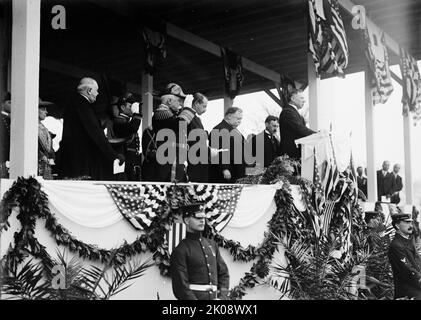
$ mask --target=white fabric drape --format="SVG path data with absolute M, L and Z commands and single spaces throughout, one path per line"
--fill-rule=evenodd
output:
M 123 217 L 116 206 L 104 185 L 94 183 L 86 181 L 58 181 L 44 180 L 40 179 L 43 191 L 47 194 L 51 208 L 53 211 L 62 215 L 73 222 L 85 227 L 94 228 L 100 228 L 107 227 L 121 221 Z M 243 189 L 238 202 L 237 207 L 231 220 L 228 225 L 231 228 L 245 228 L 251 226 L 259 220 L 269 211 L 273 214 L 276 208 L 274 201 L 274 196 L 276 191 L 282 185 L 246 185 Z M 298 203 L 295 205 L 299 205 L 298 193 L 294 189 Z
M 274 197 L 277 187 L 274 185 L 257 185 L 255 186 L 245 186 L 242 191 L 233 217 L 229 223 L 228 226 L 232 228 L 244 228 L 249 226 L 253 224 L 261 218 L 274 203 Z
M 47 194 L 50 205 L 55 211 L 60 213 L 68 219 L 76 223 L 85 227 L 96 228 L 102 228 L 110 226 L 122 220 L 123 217 L 106 189 L 104 185 L 98 185 L 91 182 L 71 181 L 60 181 L 40 180 L 43 191 Z

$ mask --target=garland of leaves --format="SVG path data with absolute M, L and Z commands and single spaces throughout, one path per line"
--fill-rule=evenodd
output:
M 51 214 L 48 204 L 48 197 L 41 189 L 39 182 L 32 177 L 28 179 L 19 178 L 5 194 L 0 205 L 0 233 L 9 226 L 8 219 L 14 207 L 19 206 L 19 213 L 17 217 L 23 227 L 15 236 L 15 246 L 10 248 L 6 256 L 1 259 L 1 264 L 8 263 L 20 264 L 29 253 L 46 263 L 51 264 L 51 259 L 44 246 L 40 244 L 34 235 L 35 224 L 37 218 L 46 218 L 46 227 L 52 234 L 58 245 L 64 245 L 71 251 L 86 259 L 102 262 L 111 265 L 122 265 L 132 256 L 143 253 L 148 250 L 152 252 L 155 263 L 159 268 L 162 275 L 169 276 L 170 257 L 165 236 L 174 220 L 174 213 L 186 198 L 185 188 L 175 185 L 170 188 L 167 195 L 168 202 L 163 214 L 152 222 L 150 227 L 132 243 L 124 242 L 119 248 L 111 250 L 103 249 L 91 244 L 86 244 L 72 236 L 68 230 L 58 223 L 55 217 Z M 229 295 L 230 299 L 241 299 L 246 293 L 246 289 L 254 287 L 261 279 L 268 275 L 269 270 L 268 266 L 277 247 L 277 240 L 291 232 L 291 238 L 302 237 L 313 237 L 310 226 L 311 222 L 298 214 L 298 220 L 293 220 L 290 213 L 296 211 L 291 194 L 290 183 L 299 184 L 304 194 L 304 198 L 309 212 L 316 213 L 312 203 L 311 194 L 315 191 L 312 183 L 304 179 L 293 176 L 293 161 L 280 156 L 258 179 L 258 183 L 275 183 L 282 181 L 284 186 L 275 193 L 276 212 L 268 223 L 268 231 L 264 235 L 264 240 L 258 248 L 250 245 L 244 249 L 239 242 L 226 239 L 211 226 L 207 226 L 205 234 L 216 241 L 218 245 L 228 250 L 235 260 L 246 262 L 257 259 L 251 268 L 231 291 Z M 239 183 L 253 182 L 243 179 Z M 302 228 L 296 227 L 301 224 Z

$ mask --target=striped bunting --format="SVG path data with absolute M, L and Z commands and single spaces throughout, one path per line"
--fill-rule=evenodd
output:
M 389 61 L 387 49 L 385 42 L 384 31 L 378 32 L 372 27 L 367 23 L 367 27 L 364 31 L 365 53 L 372 73 L 373 101 L 373 105 L 381 103 L 385 104 L 394 89 L 392 84 L 389 66 Z
M 344 71 L 347 66 L 349 53 L 344 25 L 339 10 L 339 6 L 337 0 L 308 0 L 309 12 L 309 24 L 308 28 L 309 44 L 309 51 L 311 52 L 316 68 L 317 76 L 323 73 L 344 76 Z
M 118 184 L 113 185 L 107 184 L 105 186 L 110 194 L 120 212 L 126 219 L 130 221 L 135 228 L 140 230 L 147 229 L 150 225 L 152 221 L 163 209 L 166 204 L 166 200 L 167 186 L 163 185 L 136 185 L 130 184 L 126 185 Z
M 218 232 L 222 231 L 231 219 L 234 213 L 243 187 L 234 185 L 209 185 L 202 184 L 196 185 L 186 186 L 187 191 L 191 198 L 198 202 L 202 202 L 206 203 L 205 208 L 209 225 L 212 225 Z
M 166 234 L 166 239 L 168 246 L 170 256 L 172 252 L 183 239 L 185 238 L 186 234 L 186 227 L 184 223 L 182 222 L 174 222 L 171 227 L 171 228 Z
M 409 111 L 413 113 L 414 122 L 418 121 L 421 117 L 421 78 L 419 70 L 416 59 L 410 55 L 407 51 L 400 47 L 400 66 L 402 77 L 403 88 L 402 95 L 403 112 L 406 116 Z

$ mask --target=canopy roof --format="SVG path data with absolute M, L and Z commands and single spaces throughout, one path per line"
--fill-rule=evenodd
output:
M 42 1 L 40 97 L 62 104 L 75 89 L 78 78 L 83 75 L 106 76 L 109 83 L 108 93 L 118 94 L 119 84 L 114 79 L 140 89 L 141 78 L 145 57 L 141 33 L 142 25 L 158 26 L 160 21 L 165 21 L 216 45 L 226 47 L 260 66 L 280 74 L 285 74 L 302 83 L 307 83 L 307 26 L 305 0 L 243 0 L 239 1 L 205 0 L 129 0 L 109 1 L 92 0 L 88 1 Z M 161 89 L 169 82 L 179 83 L 185 92 L 203 92 L 211 98 L 224 97 L 222 58 L 168 35 L 166 45 L 167 56 L 154 75 L 154 89 Z M 371 20 L 379 26 L 417 58 L 421 59 L 421 26 L 420 22 L 421 4 L 416 0 L 359 0 L 360 4 L 364 5 Z M 361 71 L 365 65 L 361 34 L 351 27 L 352 16 L 341 8 L 350 48 L 350 62 L 346 73 Z M 260 91 L 264 88 L 274 88 L 273 81 L 246 70 L 242 93 Z M 51 7 L 61 3 L 66 9 L 66 30 L 54 30 L 51 25 Z M 398 57 L 390 51 L 391 63 L 398 63 Z M 105 85 L 100 80 L 100 92 L 105 93 Z M 104 93 L 101 98 L 103 102 L 107 99 Z

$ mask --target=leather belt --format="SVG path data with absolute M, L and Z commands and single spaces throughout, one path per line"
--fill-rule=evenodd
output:
M 217 286 L 215 285 L 206 285 L 190 284 L 189 287 L 191 290 L 200 291 L 217 291 Z

